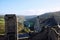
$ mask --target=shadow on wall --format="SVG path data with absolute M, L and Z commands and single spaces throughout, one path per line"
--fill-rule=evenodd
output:
M 0 35 L 0 40 L 5 40 L 5 35 Z

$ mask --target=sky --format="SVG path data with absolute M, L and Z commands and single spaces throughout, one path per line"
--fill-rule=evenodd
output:
M 50 12 L 60 11 L 60 0 L 0 0 L 0 15 L 10 14 L 23 15 L 41 15 L 45 13 Z

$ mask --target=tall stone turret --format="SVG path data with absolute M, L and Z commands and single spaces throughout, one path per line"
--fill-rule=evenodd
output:
M 5 36 L 6 34 L 5 38 L 6 36 L 6 40 L 17 40 L 17 19 L 15 14 L 6 14 L 5 17 L 5 33 L 6 31 Z

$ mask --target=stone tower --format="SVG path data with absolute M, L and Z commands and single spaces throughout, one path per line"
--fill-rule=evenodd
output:
M 6 36 L 6 40 L 17 40 L 17 19 L 15 14 L 6 14 L 5 17 L 5 30 L 6 34 L 5 32 Z

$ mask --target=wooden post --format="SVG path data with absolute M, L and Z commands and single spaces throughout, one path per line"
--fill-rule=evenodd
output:
M 5 28 L 6 36 L 6 40 L 17 40 L 17 19 L 15 14 L 6 14 L 5 17 Z

